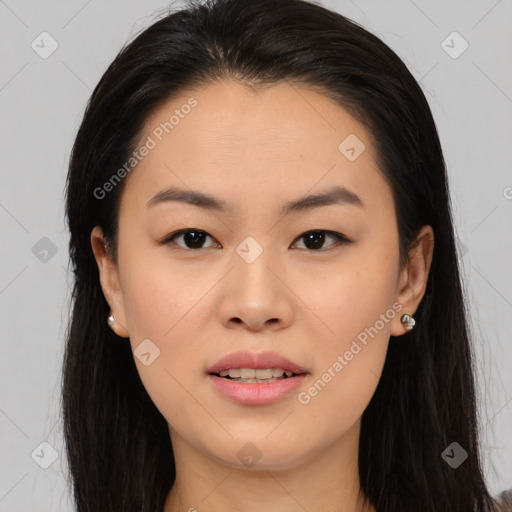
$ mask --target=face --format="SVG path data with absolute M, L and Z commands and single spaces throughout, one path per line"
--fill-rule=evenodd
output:
M 95 227 L 91 239 L 100 270 L 102 286 L 121 335 L 128 336 L 143 385 L 168 423 L 171 437 L 228 466 L 243 467 L 246 455 L 260 457 L 259 468 L 291 468 L 351 436 L 358 428 L 360 418 L 375 391 L 384 362 L 390 334 L 397 336 L 408 332 L 399 319 L 402 313 L 414 313 L 422 296 L 430 263 L 428 249 L 403 272 L 399 270 L 398 233 L 391 190 L 376 165 L 376 152 L 365 128 L 337 104 L 314 91 L 282 83 L 254 92 L 235 82 L 225 81 L 181 93 L 151 115 L 138 145 L 150 148 L 126 178 L 119 212 L 118 265 L 109 265 L 100 248 L 101 230 Z M 221 358 L 241 350 L 256 355 L 271 351 L 295 364 L 304 374 L 268 383 L 242 383 L 208 373 Z M 178 191 L 202 193 L 218 200 L 190 203 Z M 283 368 L 288 362 L 260 360 L 261 368 Z M 251 366 L 244 360 L 226 364 L 233 369 Z M 161 193 L 174 187 L 174 195 Z

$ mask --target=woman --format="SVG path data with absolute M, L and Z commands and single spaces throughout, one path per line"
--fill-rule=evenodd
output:
M 302 0 L 215 0 L 173 13 L 150 26 L 120 52 L 93 92 L 73 148 L 67 184 L 67 212 L 75 283 L 63 372 L 63 408 L 66 443 L 77 511 L 339 511 L 488 511 L 497 506 L 487 490 L 480 465 L 472 359 L 455 246 L 445 166 L 436 128 L 423 92 L 401 60 L 381 40 L 339 14 Z

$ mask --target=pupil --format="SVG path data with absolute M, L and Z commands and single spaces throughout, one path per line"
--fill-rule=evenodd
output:
M 202 244 L 203 242 L 204 244 L 204 234 L 203 232 L 195 231 L 190 231 L 185 233 L 184 234 L 184 240 L 186 244 L 190 247 L 195 248 L 201 248 Z M 196 240 L 193 239 L 196 238 Z
M 318 249 L 322 247 L 325 239 L 325 235 L 323 232 L 315 231 L 317 232 L 312 232 L 306 235 L 304 235 L 305 239 L 305 246 L 311 249 Z M 308 247 L 308 242 L 312 242 L 312 247 Z

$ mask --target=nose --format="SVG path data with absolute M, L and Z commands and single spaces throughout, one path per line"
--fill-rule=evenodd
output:
M 260 331 L 269 329 L 273 331 L 282 329 L 290 325 L 294 316 L 293 299 L 294 295 L 286 283 L 286 273 L 279 261 L 271 257 L 271 251 L 264 250 L 250 263 L 235 253 L 233 260 L 234 267 L 227 277 L 228 283 L 224 290 L 220 305 L 219 312 L 222 322 L 226 327 L 244 329 L 251 331 Z

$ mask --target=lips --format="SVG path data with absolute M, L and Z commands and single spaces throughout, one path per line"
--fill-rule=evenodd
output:
M 231 369 L 247 368 L 256 369 L 278 368 L 298 374 L 303 374 L 308 373 L 306 369 L 284 357 L 279 354 L 272 352 L 253 353 L 246 351 L 240 351 L 228 355 L 220 359 L 213 365 L 207 369 L 207 373 L 211 375 L 219 374 L 219 372 Z
M 208 379 L 218 396 L 244 406 L 264 406 L 291 399 L 295 390 L 303 385 L 308 376 L 306 374 L 298 375 L 282 380 L 276 380 L 272 382 L 250 383 L 239 382 L 227 379 L 214 375 L 208 375 Z

